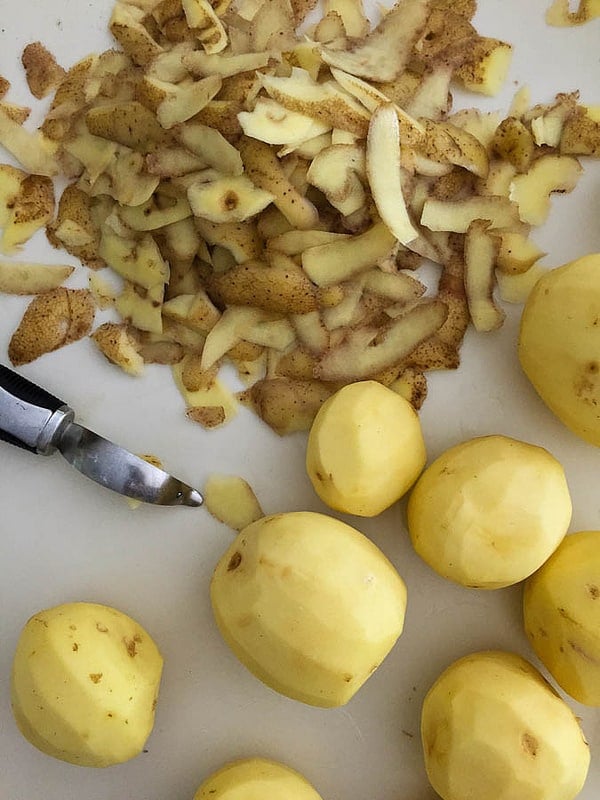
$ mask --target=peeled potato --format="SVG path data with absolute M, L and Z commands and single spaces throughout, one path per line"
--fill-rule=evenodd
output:
M 325 515 L 309 512 L 291 512 L 266 517 L 251 524 L 240 533 L 217 565 L 211 584 L 211 599 L 216 622 L 224 639 L 243 664 L 264 683 L 279 692 L 307 704 L 324 707 L 340 706 L 348 702 L 384 659 L 402 632 L 406 603 L 406 587 L 390 562 L 372 542 L 352 527 Z
M 271 800 L 322 800 L 317 792 L 302 775 L 284 764 L 262 758 L 255 757 L 228 763 L 205 780 L 195 794 L 194 800 L 247 800 L 257 800 L 262 797 Z
M 140 753 L 153 727 L 163 661 L 150 635 L 135 621 L 116 609 L 92 603 L 79 602 L 62 605 L 39 612 L 27 622 L 17 643 L 12 672 L 12 708 L 18 727 L 27 740 L 41 751 L 58 759 L 82 766 L 103 767 L 127 761 Z
M 453 663 L 438 679 L 425 697 L 422 710 L 421 731 L 426 770 L 433 788 L 445 800 L 495 800 L 512 798 L 526 800 L 573 800 L 583 787 L 590 763 L 589 748 L 573 712 L 531 664 L 516 654 L 497 651 L 472 653 Z
M 393 391 L 374 381 L 364 381 L 346 385 L 325 402 L 317 414 L 309 434 L 306 461 L 308 475 L 319 497 L 330 507 L 339 511 L 367 517 L 378 515 L 405 494 L 415 481 L 425 465 L 426 453 L 418 415 L 408 401 Z
M 444 577 L 469 587 L 491 589 L 512 585 L 526 578 L 542 565 L 558 546 L 566 533 L 571 519 L 572 505 L 563 467 L 549 452 L 539 447 L 501 435 L 476 438 L 457 445 L 444 453 L 428 467 L 415 486 L 408 503 L 408 528 L 416 552 L 435 570 Z
M 539 280 L 529 296 L 522 315 L 518 351 L 521 366 L 541 398 L 556 416 L 576 434 L 591 443 L 600 446 L 600 254 L 592 254 L 550 271 Z
M 524 619 L 527 636 L 538 657 L 562 688 L 579 702 L 587 705 L 600 707 L 600 531 L 586 531 L 567 536 L 553 555 L 525 584 L 524 597 Z

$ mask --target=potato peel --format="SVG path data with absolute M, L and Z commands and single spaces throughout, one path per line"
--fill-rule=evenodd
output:
M 321 47 L 321 54 L 324 61 L 332 67 L 336 67 L 354 75 L 376 81 L 392 81 L 402 72 L 408 61 L 413 46 L 424 27 L 427 19 L 428 5 L 427 0 L 399 0 L 393 8 L 384 15 L 378 27 L 373 31 L 360 43 L 348 50 L 339 50 L 328 47 Z
M 6 261 L 0 260 L 0 292 L 8 294 L 17 294 L 21 295 L 36 294 L 56 289 L 73 273 L 75 267 L 66 265 L 50 265 L 18 261 Z
M 248 525 L 264 516 L 263 512 L 254 492 L 248 482 L 239 476 L 214 474 L 209 476 L 204 485 L 203 494 L 205 506 L 212 516 L 235 531 L 240 531 Z
M 555 0 L 547 10 L 545 18 L 548 25 L 559 27 L 577 26 L 583 24 L 600 17 L 600 0 L 579 0 L 579 4 L 577 10 L 573 11 L 570 10 L 569 0 Z
M 400 243 L 407 244 L 417 238 L 418 234 L 411 221 L 404 201 L 400 160 L 400 128 L 396 111 L 390 103 L 378 107 L 372 115 L 367 138 L 366 157 L 366 170 L 374 202 L 381 217 L 389 229 Z
M 91 294 L 86 290 L 58 288 L 38 295 L 31 301 L 19 325 L 10 339 L 8 353 L 11 363 L 17 367 L 32 362 L 43 354 L 51 352 L 76 341 L 87 335 L 91 328 L 95 313 L 95 307 Z

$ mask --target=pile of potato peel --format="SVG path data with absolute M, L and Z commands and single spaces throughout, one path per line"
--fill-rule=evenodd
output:
M 341 385 L 373 377 L 420 407 L 427 393 L 426 371 L 458 368 L 461 342 L 470 323 L 481 333 L 499 328 L 505 317 L 493 294 L 517 300 L 538 277 L 541 252 L 529 238 L 531 228 L 546 221 L 551 193 L 572 191 L 582 170 L 578 156 L 600 156 L 600 112 L 579 103 L 578 94 L 558 95 L 553 103 L 531 107 L 525 92 L 519 92 L 507 116 L 470 109 L 452 113 L 452 83 L 488 95 L 501 88 L 510 62 L 511 45 L 478 33 L 472 25 L 475 1 L 400 0 L 372 30 L 359 0 L 326 0 L 320 22 L 307 29 L 302 22 L 315 3 L 278 0 L 210 3 L 206 0 L 138 0 L 115 4 L 109 28 L 121 49 L 87 57 L 65 72 L 39 43 L 28 47 L 23 60 L 33 96 L 55 95 L 39 132 L 23 128 L 28 109 L 0 100 L 0 142 L 24 167 L 0 166 L 0 251 L 13 257 L 36 230 L 46 227 L 48 239 L 91 269 L 89 290 L 63 288 L 71 268 L 0 261 L 0 291 L 36 295 L 11 341 L 8 356 L 18 366 L 89 334 L 104 355 L 131 375 L 139 374 L 147 362 L 170 365 L 191 419 L 210 429 L 229 421 L 241 399 L 279 434 L 309 428 L 319 407 Z M 248 388 L 237 397 L 217 377 L 224 362 L 232 363 Z M 423 260 L 439 265 L 439 281 L 434 294 L 417 276 Z M 116 311 L 114 319 L 93 329 L 94 307 Z M 69 180 L 54 212 L 53 178 L 59 174 Z M 120 287 L 104 279 L 105 266 L 121 277 Z

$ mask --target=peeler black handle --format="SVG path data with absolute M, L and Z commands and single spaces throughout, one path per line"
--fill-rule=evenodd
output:
M 35 453 L 49 453 L 53 451 L 52 438 L 55 431 L 55 426 L 52 421 L 57 415 L 64 419 L 64 412 L 70 411 L 64 402 L 12 370 L 0 364 L 0 440 L 4 441 Z

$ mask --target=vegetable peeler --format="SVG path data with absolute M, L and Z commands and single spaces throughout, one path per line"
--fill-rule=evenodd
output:
M 149 504 L 173 506 L 180 505 L 195 507 L 202 505 L 203 499 L 198 491 L 154 465 L 76 423 L 74 411 L 64 402 L 0 363 L 0 439 L 37 454 L 51 455 L 58 450 L 68 462 L 86 476 L 105 487 L 126 496 Z

